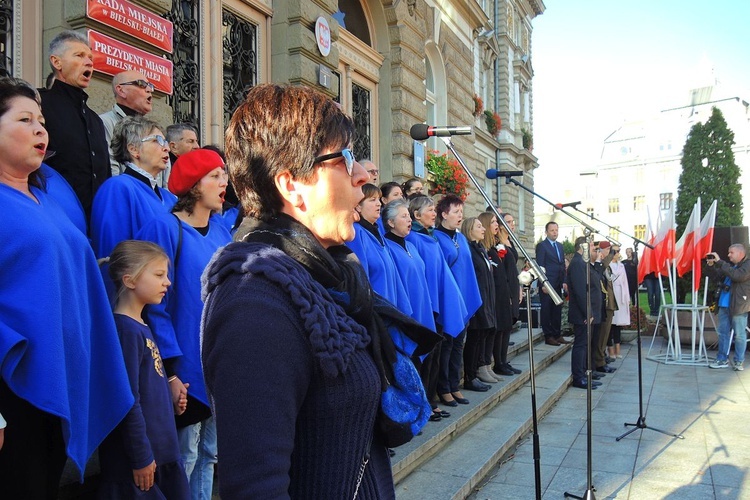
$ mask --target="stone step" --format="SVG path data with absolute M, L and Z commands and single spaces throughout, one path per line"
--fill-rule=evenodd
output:
M 429 498 L 465 498 L 511 447 L 531 429 L 530 376 L 528 353 L 528 333 L 524 329 L 510 337 L 517 344 L 512 347 L 516 356 L 511 361 L 514 367 L 524 371 L 515 377 L 506 377 L 484 394 L 466 391 L 464 395 L 473 403 L 449 409 L 452 416 L 437 423 L 428 423 L 422 435 L 396 450 L 396 455 L 393 459 L 393 468 L 397 497 L 402 500 Z M 570 382 L 569 346 L 555 347 L 543 344 L 541 330 L 533 333 L 537 411 L 540 418 L 565 391 Z

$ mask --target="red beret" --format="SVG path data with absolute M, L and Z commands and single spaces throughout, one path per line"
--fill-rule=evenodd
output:
M 204 149 L 197 149 L 180 156 L 175 162 L 169 177 L 168 186 L 169 191 L 178 196 L 182 196 L 188 192 L 207 174 L 218 167 L 223 167 L 224 163 L 220 156 L 215 151 Z
M 601 241 L 599 244 L 599 248 L 604 249 L 609 248 L 611 245 L 612 244 L 608 241 Z

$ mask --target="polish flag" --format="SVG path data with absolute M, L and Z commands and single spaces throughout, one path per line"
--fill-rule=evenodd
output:
M 647 242 L 655 248 L 652 249 L 646 247 L 638 267 L 638 282 L 641 283 L 646 275 L 653 273 L 668 275 L 667 266 L 668 261 L 674 258 L 675 239 L 674 220 L 674 212 L 672 208 L 665 217 L 664 220 L 660 220 L 657 232 L 654 234 L 651 221 L 650 212 L 648 218 L 648 231 L 651 236 Z
M 678 275 L 683 276 L 686 272 L 693 271 L 692 288 L 695 293 L 700 287 L 702 273 L 701 260 L 705 255 L 711 251 L 714 232 L 717 203 L 715 199 L 699 224 L 698 223 L 700 200 L 694 207 L 684 233 L 677 245 L 676 263 Z

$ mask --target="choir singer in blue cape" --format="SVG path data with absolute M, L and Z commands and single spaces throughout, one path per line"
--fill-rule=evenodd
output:
M 49 142 L 36 91 L 24 81 L 3 78 L 0 82 L 0 201 L 5 217 L 0 229 L 3 250 L 0 254 L 0 273 L 3 283 L 0 289 L 0 413 L 7 422 L 0 454 L 0 499 L 55 498 L 66 457 L 70 458 L 81 473 L 93 451 L 121 420 L 134 403 L 112 315 L 96 260 L 86 237 L 63 213 L 63 209 L 47 192 L 40 166 Z

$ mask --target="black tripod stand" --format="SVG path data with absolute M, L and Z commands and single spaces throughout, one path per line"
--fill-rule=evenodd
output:
M 685 438 L 680 434 L 675 434 L 662 430 L 653 427 L 649 427 L 646 422 L 643 406 L 642 356 L 641 333 L 641 326 L 639 305 L 636 303 L 637 348 L 639 403 L 639 417 L 635 423 L 624 423 L 624 427 L 634 427 L 615 439 L 617 442 L 639 429 L 649 429 L 667 435 L 681 439 Z M 638 243 L 636 240 L 634 247 L 634 254 L 637 254 Z

